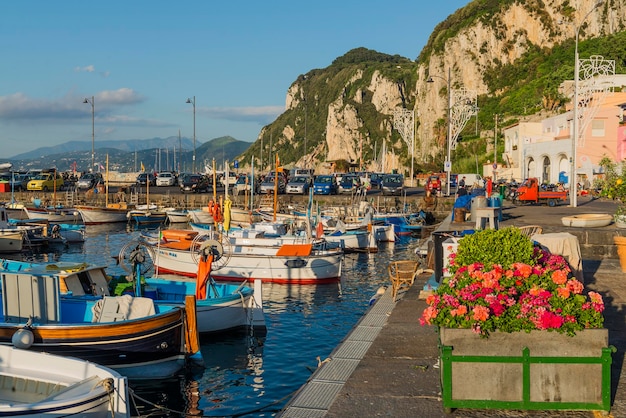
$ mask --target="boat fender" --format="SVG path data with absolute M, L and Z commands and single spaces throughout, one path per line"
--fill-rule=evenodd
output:
M 12 343 L 16 348 L 23 349 L 27 349 L 31 347 L 34 342 L 34 336 L 31 330 L 27 328 L 21 328 L 13 334 L 12 339 Z

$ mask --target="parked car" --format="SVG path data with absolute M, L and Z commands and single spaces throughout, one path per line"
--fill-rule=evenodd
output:
M 179 183 L 181 192 L 184 193 L 188 191 L 196 193 L 205 192 L 209 192 L 209 182 L 207 177 L 203 175 L 197 174 L 183 174 Z
M 331 175 L 317 175 L 314 179 L 313 187 L 314 189 L 314 194 L 326 195 L 337 194 L 338 188 L 335 176 Z
M 304 195 L 308 193 L 311 185 L 311 177 L 307 176 L 300 175 L 294 177 L 290 179 L 286 186 L 286 194 L 299 194 Z
M 237 173 L 233 172 L 228 172 L 229 176 L 228 183 L 229 187 L 231 187 L 235 185 L 238 179 Z M 223 173 L 220 177 L 219 182 L 222 186 L 226 187 L 226 177 Z
M 175 176 L 170 172 L 161 172 L 157 174 L 156 180 L 155 182 L 156 186 L 173 186 L 175 183 Z
M 149 184 L 151 186 L 155 186 L 156 184 L 156 179 L 153 173 L 140 173 L 137 178 L 136 180 L 136 184 L 141 186 L 145 186 Z
M 383 196 L 384 195 L 401 195 L 404 188 L 404 180 L 403 175 L 399 174 L 385 174 L 382 179 L 381 186 Z
M 28 174 L 10 173 L 3 173 L 0 177 L 0 181 L 4 182 L 8 182 L 9 186 L 9 190 L 16 191 L 23 191 L 27 190 L 27 185 L 31 178 Z
M 82 190 L 86 190 L 90 189 L 94 187 L 99 183 L 103 183 L 103 177 L 101 173 L 86 173 L 80 177 L 76 183 L 76 187 Z
M 273 194 L 275 189 L 275 177 L 267 175 L 260 185 L 259 193 L 264 194 Z M 278 194 L 284 194 L 286 190 L 286 182 L 283 176 L 278 176 Z
M 59 190 L 63 187 L 64 183 L 63 177 L 59 173 L 51 172 L 43 172 L 36 176 L 29 181 L 27 185 L 27 190 L 38 191 L 43 191 L 45 192 L 53 190 Z
M 252 186 L 253 182 L 252 180 L 252 176 L 244 174 L 238 177 L 233 189 L 235 194 L 238 195 L 243 194 L 252 190 Z M 258 189 L 257 184 L 255 184 L 255 188 Z
M 342 194 L 347 193 L 352 193 L 358 190 L 362 186 L 361 179 L 358 175 L 350 174 L 345 174 L 342 178 L 338 185 L 338 193 Z
M 370 176 L 370 188 L 373 190 L 380 189 L 383 175 L 382 173 L 371 173 Z

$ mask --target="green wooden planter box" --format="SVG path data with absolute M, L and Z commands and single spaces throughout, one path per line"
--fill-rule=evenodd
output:
M 443 406 L 447 410 L 461 408 L 532 410 L 590 410 L 609 411 L 611 400 L 611 383 L 610 372 L 612 360 L 611 355 L 616 349 L 608 346 L 608 329 L 583 330 L 573 337 L 555 332 L 539 331 L 512 333 L 493 332 L 489 338 L 483 338 L 467 329 L 440 328 L 441 373 Z

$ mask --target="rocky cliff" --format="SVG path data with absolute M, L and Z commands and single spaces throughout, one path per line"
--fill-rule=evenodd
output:
M 400 107 L 416 111 L 416 163 L 432 160 L 446 145 L 445 121 L 447 108 L 447 82 L 454 90 L 462 87 L 475 91 L 478 97 L 496 97 L 506 91 L 506 86 L 495 89 L 491 77 L 507 65 L 514 64 L 530 50 L 542 50 L 548 55 L 554 46 L 573 40 L 578 30 L 580 40 L 623 32 L 626 27 L 626 3 L 622 0 L 609 0 L 596 7 L 597 0 L 504 0 L 475 0 L 436 27 L 427 44 L 415 62 L 396 56 L 389 56 L 360 48 L 340 57 L 327 69 L 313 70 L 297 79 L 287 92 L 285 113 L 262 130 L 256 142 L 247 153 L 267 168 L 270 154 L 279 153 L 282 162 L 290 165 L 314 167 L 321 171 L 329 166 L 328 162 L 342 160 L 374 170 L 398 168 L 407 174 L 411 154 L 406 143 L 394 127 L 394 111 Z M 541 105 L 548 108 L 559 99 L 543 96 Z M 504 102 L 498 113 L 507 113 Z M 432 83 L 426 83 L 432 75 Z

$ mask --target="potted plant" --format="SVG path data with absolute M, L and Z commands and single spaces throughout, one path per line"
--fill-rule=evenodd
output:
M 445 408 L 464 407 L 510 409 L 587 409 L 608 410 L 610 406 L 610 374 L 611 350 L 608 346 L 608 331 L 603 328 L 603 299 L 597 292 L 586 292 L 582 283 L 573 277 L 570 267 L 562 256 L 551 254 L 536 246 L 515 227 L 498 230 L 482 230 L 461 238 L 456 253 L 450 256 L 451 277 L 445 278 L 434 294 L 427 298 L 428 305 L 420 319 L 421 324 L 439 326 L 443 403 Z
M 626 162 L 622 162 L 619 166 L 614 162 L 605 156 L 599 163 L 603 170 L 604 174 L 604 178 L 596 182 L 596 187 L 600 189 L 600 196 L 619 202 L 619 206 L 614 214 L 614 219 L 616 222 L 626 220 Z
M 613 217 L 616 227 L 621 228 L 626 228 L 626 205 L 625 203 L 621 203 L 617 208 L 615 212 Z

